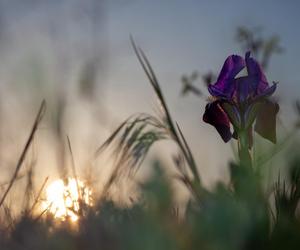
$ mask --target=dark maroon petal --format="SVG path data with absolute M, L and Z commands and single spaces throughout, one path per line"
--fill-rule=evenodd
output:
M 214 101 L 216 102 L 209 103 L 206 105 L 205 112 L 203 116 L 203 121 L 210 124 L 215 127 L 218 132 L 224 141 L 224 142 L 228 142 L 231 138 L 232 134 L 230 130 L 230 123 L 228 118 L 226 114 L 222 108 L 221 107 L 219 101 Z
M 255 131 L 263 137 L 269 140 L 274 143 L 276 143 L 276 116 L 279 110 L 279 105 L 276 103 L 269 100 L 264 100 L 261 105 L 257 115 L 255 127 Z
M 231 97 L 233 93 L 235 88 L 234 79 L 237 74 L 245 67 L 245 62 L 243 58 L 239 56 L 235 55 L 230 55 L 225 61 L 216 83 L 212 85 L 210 84 L 208 88 L 209 91 L 211 95 L 224 98 L 229 98 Z
M 266 78 L 260 65 L 257 61 L 250 57 L 250 52 L 247 52 L 245 58 L 248 74 L 252 79 L 253 80 L 251 84 L 257 95 L 261 94 L 269 85 Z

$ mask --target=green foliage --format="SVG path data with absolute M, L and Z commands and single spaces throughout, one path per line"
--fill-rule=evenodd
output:
M 274 208 L 269 202 L 270 196 L 263 191 L 261 177 L 256 176 L 253 172 L 234 163 L 231 164 L 231 185 L 226 185 L 222 183 L 217 184 L 213 191 L 208 191 L 197 200 L 191 196 L 183 218 L 176 213 L 176 204 L 173 199 L 175 194 L 169 178 L 164 172 L 162 167 L 158 162 L 154 163 L 152 176 L 144 183 L 140 185 L 141 199 L 130 206 L 121 207 L 109 200 L 99 200 L 80 220 L 76 230 L 66 222 L 58 225 L 53 221 L 45 219 L 36 220 L 25 215 L 19 219 L 9 233 L 7 231 L 0 240 L 1 249 L 87 249 L 126 249 L 130 250 L 141 249 L 206 249 L 210 250 L 219 249 L 299 249 L 300 243 L 300 224 L 297 216 L 295 204 L 299 203 L 299 159 L 295 159 L 289 166 L 289 178 L 284 181 L 280 180 L 276 182 L 274 194 L 275 204 Z

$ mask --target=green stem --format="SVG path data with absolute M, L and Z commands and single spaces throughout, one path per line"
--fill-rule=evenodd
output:
M 252 159 L 250 154 L 249 145 L 249 138 L 248 131 L 246 130 L 240 130 L 239 133 L 238 138 L 239 136 L 239 154 L 241 166 L 242 165 L 246 167 L 252 168 Z

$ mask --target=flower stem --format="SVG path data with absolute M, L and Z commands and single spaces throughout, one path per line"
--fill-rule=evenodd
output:
M 239 133 L 238 139 L 239 141 L 239 154 L 241 166 L 242 165 L 246 167 L 252 168 L 252 159 L 251 157 L 249 147 L 250 149 L 249 142 L 249 138 L 248 131 L 246 130 L 241 130 Z

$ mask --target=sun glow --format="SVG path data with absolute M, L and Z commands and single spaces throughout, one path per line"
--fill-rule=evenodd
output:
M 43 209 L 45 210 L 54 216 L 54 218 L 60 219 L 63 221 L 69 219 L 73 222 L 77 221 L 80 215 L 81 208 L 85 205 L 92 206 L 92 190 L 88 187 L 82 181 L 72 178 L 68 178 L 65 182 L 60 179 L 53 182 L 47 187 L 46 192 L 46 199 L 43 203 Z

